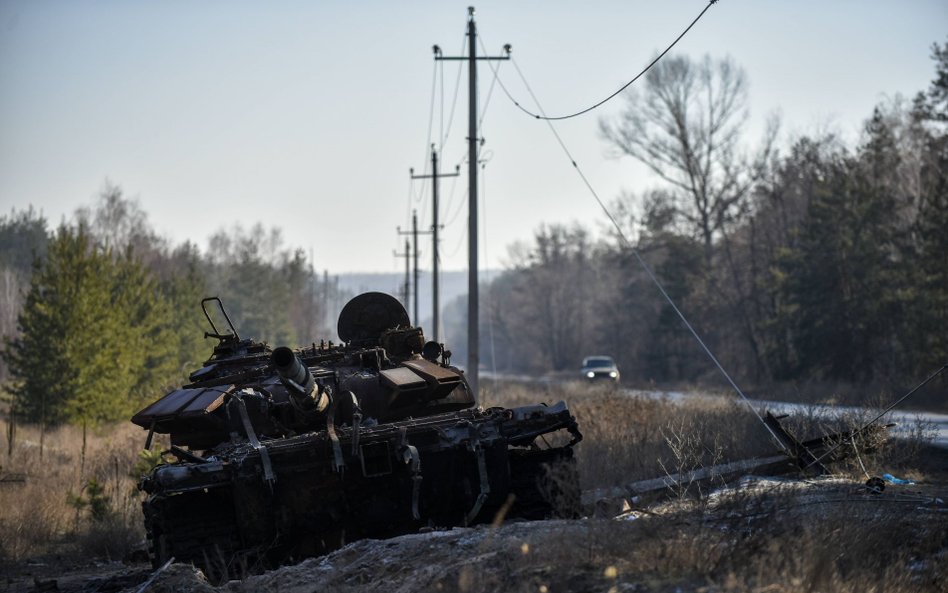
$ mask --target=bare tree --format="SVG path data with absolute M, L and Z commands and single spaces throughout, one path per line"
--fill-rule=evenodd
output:
M 23 294 L 23 281 L 15 268 L 0 263 L 0 348 L 4 347 L 3 342 L 7 339 L 13 339 L 17 334 L 17 317 L 22 306 Z M 0 358 L 0 381 L 6 381 L 8 373 L 5 361 Z
M 516 351 L 509 354 L 515 362 L 533 370 L 560 370 L 577 367 L 583 355 L 589 353 L 594 319 L 591 311 L 596 283 L 594 267 L 597 261 L 586 230 L 579 226 L 543 225 L 536 232 L 533 246 L 521 245 L 510 251 L 515 267 L 492 287 L 493 295 L 490 315 L 508 345 L 516 340 Z
M 144 262 L 149 265 L 155 264 L 168 249 L 167 240 L 158 236 L 149 223 L 148 216 L 138 199 L 126 197 L 121 187 L 106 180 L 94 206 L 82 206 L 75 211 L 75 219 L 78 225 L 88 230 L 98 245 L 117 256 L 131 250 Z
M 713 60 L 707 56 L 697 63 L 684 55 L 664 58 L 647 75 L 644 91 L 626 93 L 627 107 L 614 121 L 599 120 L 602 136 L 622 155 L 629 155 L 643 163 L 670 186 L 668 197 L 674 212 L 692 228 L 704 244 L 706 258 L 710 265 L 713 242 L 728 224 L 739 218 L 746 208 L 748 194 L 754 180 L 754 168 L 742 154 L 741 138 L 748 117 L 746 77 L 742 69 L 729 59 Z M 777 128 L 772 124 L 763 153 L 768 152 Z

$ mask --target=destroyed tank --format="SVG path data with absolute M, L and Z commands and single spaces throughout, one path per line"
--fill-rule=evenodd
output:
M 356 539 L 385 537 L 512 518 L 536 519 L 577 514 L 580 494 L 572 448 L 583 438 L 565 403 L 509 408 L 479 408 L 461 370 L 450 364 L 451 353 L 438 343 L 426 340 L 397 300 L 384 293 L 365 293 L 347 302 L 338 319 L 339 344 L 323 341 L 292 350 L 240 337 L 217 296 L 201 302 L 211 330 L 204 335 L 219 341 L 209 359 L 189 377 L 190 383 L 174 390 L 136 414 L 131 421 L 148 430 L 146 449 L 151 449 L 154 433 L 171 435 L 164 462 L 141 479 L 138 487 L 147 494 L 142 508 L 152 561 L 157 567 L 172 559 L 198 566 L 214 581 L 232 578 L 326 553 Z M 221 333 L 207 306 L 228 325 Z

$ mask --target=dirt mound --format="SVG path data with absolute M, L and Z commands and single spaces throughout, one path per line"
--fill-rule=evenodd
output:
M 583 521 L 547 521 L 505 524 L 496 528 L 483 526 L 415 534 L 382 541 L 368 540 L 353 543 L 323 558 L 308 560 L 300 564 L 228 584 L 224 589 L 233 593 L 252 591 L 290 593 L 319 590 L 334 591 L 383 591 L 390 593 L 417 591 L 456 591 L 507 590 L 514 580 L 524 585 L 515 566 L 521 558 L 536 552 L 536 542 L 553 540 L 560 541 L 574 540 L 584 529 Z M 535 591 L 544 585 L 544 579 L 538 579 L 531 589 Z

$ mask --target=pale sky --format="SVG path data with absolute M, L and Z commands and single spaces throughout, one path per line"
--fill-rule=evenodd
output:
M 316 268 L 334 272 L 403 270 L 391 252 L 404 244 L 394 227 L 410 227 L 409 209 L 417 207 L 424 225 L 430 224 L 430 195 L 410 196 L 409 168 L 425 169 L 428 142 L 437 142 L 442 118 L 437 88 L 431 138 L 427 135 L 434 68 L 431 46 L 438 43 L 446 55 L 461 54 L 469 1 L 335 2 L 0 0 L 0 213 L 33 205 L 54 224 L 93 200 L 107 179 L 139 199 L 157 231 L 177 242 L 190 240 L 203 248 L 211 232 L 234 224 L 280 226 L 289 245 L 313 251 Z M 769 113 L 781 112 L 784 138 L 831 129 L 853 142 L 875 104 L 926 89 L 935 72 L 929 48 L 948 34 L 948 1 L 719 0 L 675 49 L 691 56 L 731 57 L 745 68 L 750 84 L 753 142 Z M 509 42 L 518 65 L 549 115 L 579 110 L 611 94 L 668 45 L 707 4 L 702 0 L 551 2 L 476 2 L 478 30 L 487 49 L 497 54 Z M 485 156 L 481 260 L 492 268 L 503 264 L 509 243 L 529 239 L 540 224 L 579 222 L 596 229 L 605 219 L 544 125 L 520 113 L 496 87 L 484 118 Z M 610 201 L 622 191 L 642 192 L 656 183 L 628 158 L 614 159 L 598 133 L 599 118 L 614 116 L 625 105 L 619 98 L 587 115 L 556 124 L 560 134 L 600 196 Z M 460 178 L 442 181 L 442 259 L 445 270 L 466 268 L 466 166 Z M 467 151 L 466 65 L 441 170 L 451 171 Z M 512 65 L 503 64 L 499 76 L 523 104 L 533 106 Z M 444 63 L 444 128 L 451 108 L 458 62 Z M 480 63 L 480 103 L 483 107 L 493 73 Z M 423 263 L 428 267 L 430 247 L 424 243 Z

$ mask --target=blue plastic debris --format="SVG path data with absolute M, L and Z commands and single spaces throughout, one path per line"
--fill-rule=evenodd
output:
M 886 481 L 893 484 L 904 485 L 913 485 L 916 483 L 912 480 L 909 480 L 897 478 L 890 474 L 887 473 L 882 475 L 882 478 Z

